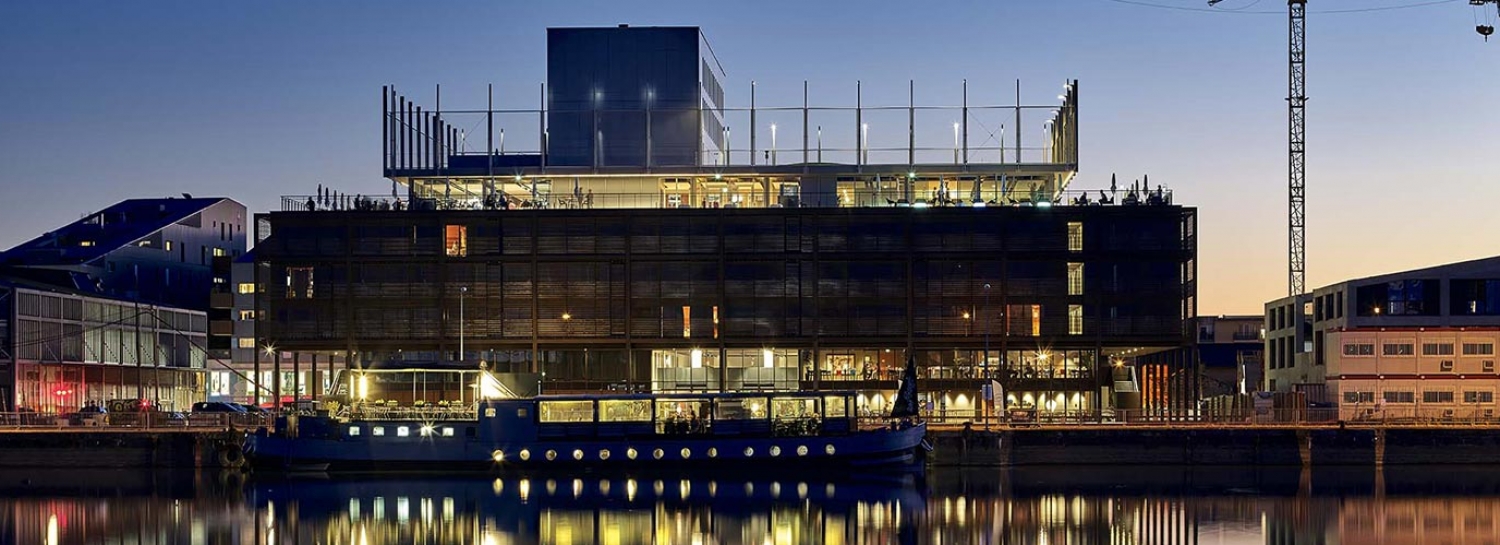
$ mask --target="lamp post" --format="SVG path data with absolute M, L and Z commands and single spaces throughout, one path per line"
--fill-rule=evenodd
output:
M 988 309 L 990 296 L 991 284 L 986 282 L 983 286 L 985 297 L 982 317 L 984 315 L 984 344 L 982 370 L 982 374 L 985 379 L 990 379 L 990 374 L 988 369 L 990 341 L 990 323 L 991 319 L 988 315 Z M 995 400 L 994 398 L 1001 393 L 991 390 L 991 411 L 992 413 Z M 988 432 L 990 424 L 990 418 L 985 418 L 985 428 Z
M 467 286 L 460 286 L 460 293 L 459 346 L 459 351 L 458 358 L 460 362 L 465 361 L 465 314 L 465 298 L 467 290 Z

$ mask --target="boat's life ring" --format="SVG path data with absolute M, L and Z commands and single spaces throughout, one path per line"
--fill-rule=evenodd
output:
M 218 452 L 218 461 L 220 466 L 224 468 L 239 468 L 243 466 L 245 462 L 245 456 L 243 451 L 234 445 L 222 445 Z

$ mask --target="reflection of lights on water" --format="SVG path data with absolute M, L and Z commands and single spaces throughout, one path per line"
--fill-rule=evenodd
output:
M 545 483 L 545 489 L 548 496 L 552 496 L 555 495 L 557 487 L 556 481 L 552 479 L 547 479 Z
M 404 496 L 399 496 L 396 501 L 396 515 L 398 523 L 403 524 L 407 523 L 409 520 L 409 499 Z
M 504 484 L 503 479 L 496 478 L 492 484 L 492 490 L 495 496 L 499 496 L 503 494 L 504 488 Z
M 374 497 L 372 509 L 376 520 L 383 520 L 385 516 L 385 502 L 384 497 Z
M 349 520 L 352 522 L 358 522 L 361 514 L 361 503 L 359 498 L 350 498 L 348 510 Z
M 600 496 L 606 497 L 610 494 L 611 484 L 608 480 L 602 479 L 598 482 L 598 488 Z
M 574 499 L 577 499 L 581 497 L 583 490 L 583 483 L 581 479 L 574 479 L 572 482 L 572 491 Z
M 834 484 L 828 483 L 825 487 L 825 496 L 830 499 L 834 498 L 836 492 L 836 488 Z
M 454 498 L 450 497 L 444 497 L 442 502 L 443 516 L 443 520 L 446 522 L 452 522 L 455 516 L 455 511 Z
M 753 483 L 748 482 L 744 484 L 745 495 L 748 497 L 754 495 L 755 488 Z
M 632 478 L 627 480 L 626 483 L 627 501 L 634 501 L 637 491 L 638 486 L 636 480 Z
M 521 479 L 519 485 L 519 492 L 521 500 L 525 502 L 529 499 L 530 489 L 530 483 L 529 479 Z
M 679 490 L 680 498 L 687 499 L 691 492 L 691 488 L 690 481 L 684 479 L 680 481 Z
M 797 486 L 797 494 L 799 499 L 806 499 L 808 494 L 808 485 L 804 482 L 799 482 Z
M 770 486 L 770 493 L 773 498 L 779 498 L 780 492 L 780 482 L 773 482 Z
M 717 487 L 717 481 L 710 481 L 708 484 L 708 493 L 711 498 L 716 497 Z
M 47 523 L 46 534 L 46 545 L 57 545 L 59 542 L 59 537 L 58 518 L 55 513 L 50 515 Z
M 660 497 L 664 492 L 664 485 L 663 481 L 659 480 L 655 480 L 653 483 L 653 491 L 656 497 Z

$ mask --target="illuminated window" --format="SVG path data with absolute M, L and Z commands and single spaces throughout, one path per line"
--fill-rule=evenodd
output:
M 452 257 L 463 257 L 467 255 L 467 231 L 466 226 L 460 225 L 448 225 L 445 229 L 445 241 L 446 255 Z
M 719 338 L 719 309 L 717 305 L 712 307 L 713 333 L 713 338 Z
M 405 426 L 397 427 L 397 437 L 408 437 L 410 432 L 409 427 Z
M 251 349 L 255 348 L 255 339 L 251 337 L 240 337 L 237 342 L 238 347 L 244 349 Z
M 164 243 L 164 250 L 169 252 L 173 249 L 172 241 L 168 240 L 167 239 Z
M 1068 295 L 1082 295 L 1084 288 L 1084 263 L 1068 263 Z
M 373 436 L 385 436 L 385 430 L 382 426 L 377 426 L 372 428 Z
M 1083 305 L 1069 305 L 1068 310 L 1068 331 L 1069 335 L 1079 335 L 1083 334 L 1084 318 Z
M 287 298 L 312 298 L 314 294 L 314 269 L 311 267 L 288 267 L 286 280 L 288 289 L 287 294 Z
M 239 320 L 255 320 L 255 312 L 252 310 L 240 310 L 239 313 Z
M 226 249 L 215 247 L 212 251 L 212 255 L 215 257 L 222 257 L 227 255 Z
M 443 437 L 452 437 L 454 434 L 454 429 L 447 427 L 443 428 L 441 433 Z
M 1083 226 L 1081 222 L 1070 222 L 1067 224 L 1068 244 L 1069 251 L 1078 252 L 1083 250 Z
M 1031 329 L 1031 336 L 1041 336 L 1041 321 L 1042 307 L 1038 304 L 1030 305 Z
M 691 338 L 691 306 L 682 306 L 683 324 L 683 338 Z
M 79 245 L 82 247 L 91 247 L 95 246 L 95 242 L 91 240 L 83 240 L 85 241 L 81 241 Z
M 255 291 L 255 285 L 252 283 L 239 283 L 238 285 L 237 292 L 240 294 L 253 294 Z
M 357 426 L 351 426 L 348 430 L 348 436 L 360 436 L 360 428 Z

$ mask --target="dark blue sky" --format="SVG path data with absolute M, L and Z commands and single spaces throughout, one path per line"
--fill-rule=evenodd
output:
M 866 105 L 904 104 L 907 79 L 917 79 L 918 101 L 957 103 L 961 79 L 969 79 L 971 102 L 1010 103 L 1015 78 L 1022 79 L 1024 102 L 1052 102 L 1066 78 L 1081 79 L 1082 169 L 1074 187 L 1106 187 L 1111 171 L 1128 180 L 1144 175 L 1177 191 L 1179 201 L 1200 206 L 1200 312 L 1208 314 L 1260 311 L 1261 302 L 1285 293 L 1286 16 L 1206 13 L 1145 7 L 1104 0 L 650 2 L 150 1 L 8 1 L 0 8 L 0 247 L 8 247 L 122 198 L 190 194 L 233 197 L 258 212 L 272 209 L 282 194 L 308 194 L 319 182 L 350 192 L 382 193 L 390 186 L 380 176 L 379 86 L 388 83 L 430 105 L 433 84 L 443 84 L 445 105 L 483 107 L 484 85 L 494 82 L 498 107 L 533 108 L 544 71 L 546 26 L 700 25 L 726 70 L 728 104 L 746 106 L 750 80 L 758 80 L 760 104 L 799 105 L 802 79 L 810 80 L 814 103 L 852 102 L 854 81 L 863 79 Z M 1309 22 L 1309 284 L 1497 253 L 1492 234 L 1500 231 L 1495 146 L 1500 140 L 1500 41 L 1486 45 L 1473 30 L 1475 11 L 1462 0 L 1416 9 L 1345 14 L 1318 11 L 1398 5 L 1416 0 L 1311 0 Z M 1220 7 L 1281 13 L 1286 4 L 1278 0 L 1225 0 Z M 1202 0 L 1141 0 L 1151 3 L 1199 9 Z M 874 126 L 872 146 L 885 136 Z

